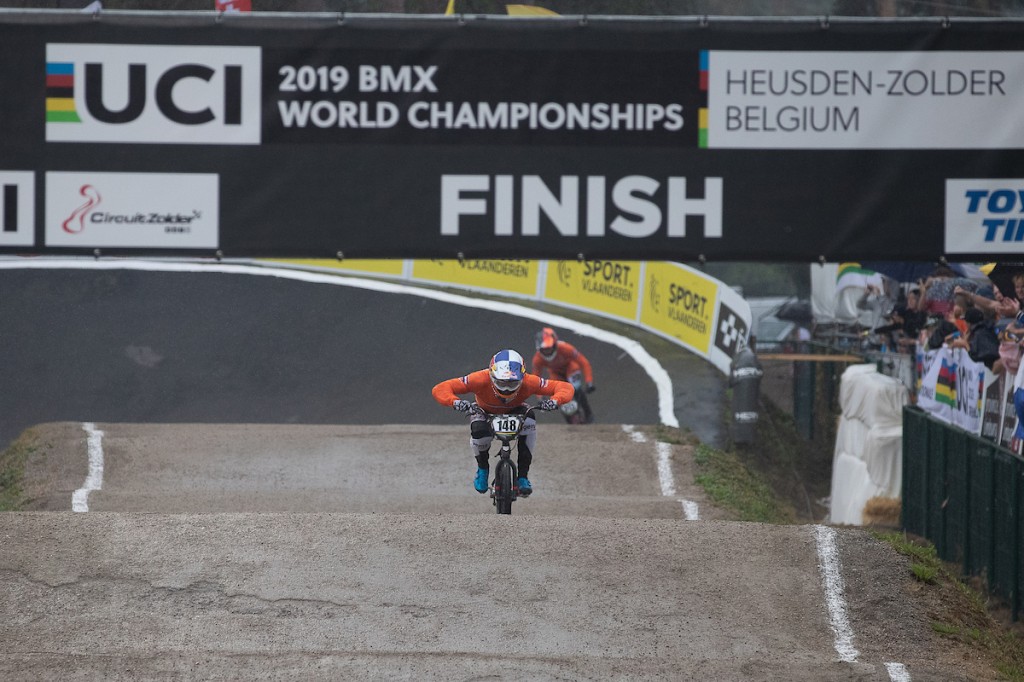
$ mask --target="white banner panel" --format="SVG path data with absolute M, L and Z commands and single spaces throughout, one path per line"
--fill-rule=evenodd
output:
M 30 171 L 0 171 L 0 246 L 35 246 L 35 174 Z
M 68 172 L 48 172 L 46 176 L 46 246 L 90 248 L 219 248 L 219 176 L 214 174 Z
M 856 52 L 710 51 L 708 57 L 708 148 L 791 149 L 1024 149 L 1024 128 L 1010 112 L 1024 110 L 1024 52 Z

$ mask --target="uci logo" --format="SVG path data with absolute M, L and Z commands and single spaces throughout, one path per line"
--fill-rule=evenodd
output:
M 46 93 L 46 141 L 55 142 L 259 144 L 261 127 L 260 84 L 261 55 L 258 47 L 106 45 L 80 44 L 51 44 L 47 46 Z

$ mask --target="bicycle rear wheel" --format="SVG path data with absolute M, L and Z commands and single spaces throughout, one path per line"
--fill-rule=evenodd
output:
M 514 489 L 513 468 L 509 462 L 500 459 L 496 468 L 494 484 L 495 504 L 497 514 L 511 514 L 511 509 L 514 496 Z

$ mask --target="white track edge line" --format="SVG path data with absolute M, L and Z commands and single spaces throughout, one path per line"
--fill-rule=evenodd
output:
M 77 489 L 72 496 L 72 512 L 88 512 L 88 496 L 90 492 L 100 490 L 103 482 L 104 461 L 102 443 L 103 431 L 96 429 L 95 424 L 90 422 L 86 422 L 81 425 L 87 436 L 88 466 L 88 473 L 82 488 Z
M 892 682 L 911 682 L 911 677 L 904 664 L 896 662 L 886 662 L 885 666 Z
M 851 663 L 856 661 L 859 653 L 853 645 L 853 632 L 848 617 L 844 594 L 844 583 L 841 572 L 841 566 L 837 544 L 837 534 L 835 529 L 815 524 L 814 529 L 820 570 L 830 624 L 834 634 L 834 647 L 842 661 Z
M 658 441 L 656 445 L 658 457 L 658 464 L 659 482 L 663 495 L 669 497 L 675 497 L 677 494 L 674 483 L 674 476 L 671 469 L 671 462 L 672 448 L 671 444 Z M 685 519 L 689 521 L 699 520 L 699 509 L 696 502 L 686 499 L 680 499 Z M 622 424 L 622 430 L 629 435 L 635 443 L 646 443 L 648 439 L 644 433 L 636 430 L 633 424 Z

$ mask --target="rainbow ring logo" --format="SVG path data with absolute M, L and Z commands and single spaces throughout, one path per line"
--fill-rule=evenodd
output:
M 698 115 L 698 148 L 708 148 L 708 111 L 707 104 L 709 72 L 709 53 L 706 49 L 699 52 L 699 88 L 701 92 L 705 106 L 699 108 Z
M 74 64 L 69 62 L 48 62 L 46 66 L 46 123 L 80 123 L 81 120 L 75 108 L 74 91 Z

